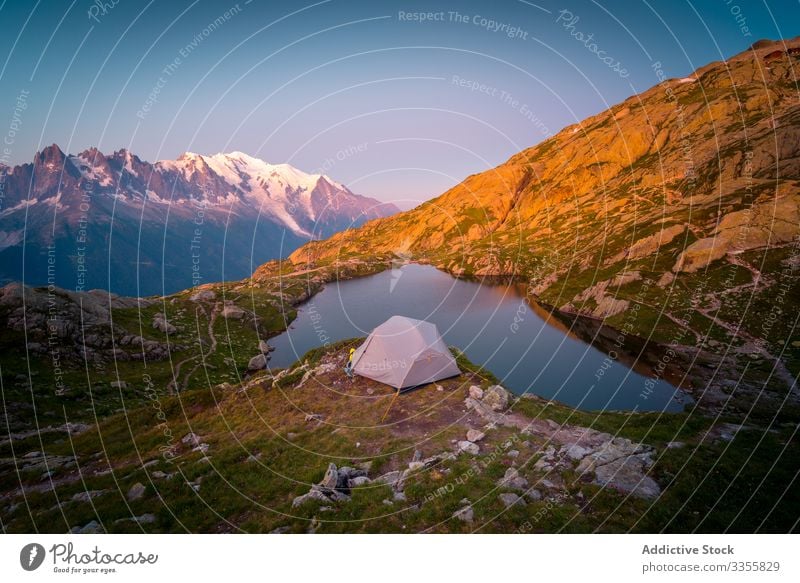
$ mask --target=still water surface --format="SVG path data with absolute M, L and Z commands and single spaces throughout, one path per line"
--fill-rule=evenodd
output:
M 564 326 L 554 322 L 540 309 L 526 301 L 514 284 L 480 282 L 458 279 L 429 266 L 410 264 L 371 276 L 331 284 L 300 307 L 298 316 L 287 331 L 268 342 L 276 349 L 271 355 L 270 367 L 281 368 L 292 364 L 310 349 L 342 339 L 368 335 L 372 329 L 395 314 L 434 322 L 449 345 L 462 349 L 471 361 L 488 369 L 510 390 L 518 394 L 528 392 L 586 410 L 680 411 L 691 399 L 663 379 L 645 391 L 646 377 L 571 334 Z

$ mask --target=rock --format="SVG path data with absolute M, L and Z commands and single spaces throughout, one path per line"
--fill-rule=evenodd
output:
M 437 384 L 435 387 L 437 391 L 441 392 L 444 391 L 444 388 L 440 385 Z
M 422 460 L 422 452 L 419 450 L 415 450 L 411 461 L 414 462 L 418 462 Z
M 320 484 L 324 488 L 334 489 L 337 487 L 339 480 L 339 476 L 336 465 L 330 462 L 328 468 Z
M 399 482 L 401 477 L 401 472 L 397 471 L 391 471 L 375 479 L 374 482 L 387 484 L 393 486 Z
M 112 381 L 110 384 L 111 388 L 117 389 L 121 389 L 123 390 L 128 388 L 127 382 L 123 381 Z
M 482 400 L 484 404 L 488 405 L 493 411 L 504 411 L 508 406 L 510 398 L 510 393 L 505 389 L 499 385 L 492 385 L 486 392 Z
M 196 302 L 203 301 L 213 301 L 216 297 L 215 293 L 211 290 L 200 290 L 190 297 L 190 301 Z
M 316 421 L 317 422 L 322 422 L 322 415 L 318 414 L 306 414 L 305 417 L 305 421 L 308 422 Z
M 403 501 L 403 502 L 407 500 L 406 496 L 404 492 L 400 491 L 401 492 L 395 492 L 393 496 L 394 500 L 398 502 Z
M 652 464 L 653 449 L 648 446 L 632 442 L 625 438 L 615 437 L 602 444 L 595 450 L 583 458 L 578 466 L 576 471 L 580 473 L 594 472 L 594 483 L 613 488 L 621 492 L 643 498 L 655 498 L 660 492 L 660 486 L 647 473 Z
M 485 433 L 481 431 L 474 429 L 469 429 L 466 434 L 466 440 L 474 443 L 480 441 L 485 438 Z
M 528 483 L 527 479 L 520 475 L 518 470 L 512 467 L 507 469 L 503 477 L 497 483 L 498 487 L 526 491 L 528 487 Z
M 533 501 L 538 501 L 542 499 L 542 495 L 540 491 L 536 489 L 533 489 L 526 492 L 525 495 L 527 497 Z
M 469 441 L 459 441 L 457 445 L 458 449 L 462 452 L 468 453 L 472 455 L 476 455 L 479 454 L 480 449 L 478 445 Z
M 153 328 L 165 333 L 172 334 L 177 332 L 177 328 L 173 325 L 167 322 L 166 317 L 161 313 L 157 313 L 154 317 L 152 323 Z
M 247 370 L 250 372 L 261 370 L 266 368 L 268 358 L 264 353 L 260 353 L 250 359 L 248 363 Z
M 104 534 L 105 532 L 102 526 L 97 522 L 97 521 L 93 520 L 82 527 L 75 526 L 69 531 L 73 534 Z
M 675 441 L 671 441 L 666 444 L 667 449 L 676 449 L 681 448 L 685 446 L 685 442 Z
M 127 494 L 127 499 L 130 501 L 134 501 L 140 499 L 144 495 L 145 491 L 145 486 L 137 481 L 128 491 Z
M 198 435 L 193 432 L 190 432 L 184 436 L 181 440 L 182 444 L 191 446 L 195 446 L 201 443 L 201 439 Z
M 150 524 L 155 522 L 156 518 L 154 514 L 148 513 L 133 518 L 134 521 L 140 524 Z
M 513 493 L 503 493 L 497 497 L 502 501 L 506 508 L 516 505 L 525 506 L 526 504 L 523 498 Z
M 265 354 L 271 351 L 272 349 L 265 340 L 259 340 L 258 348 L 259 352 Z
M 371 483 L 371 479 L 366 476 L 359 476 L 354 478 L 350 478 L 348 481 L 348 488 L 352 488 L 360 486 Z
M 110 491 L 108 490 L 94 490 L 90 491 L 79 492 L 72 496 L 73 501 L 87 502 L 92 499 L 96 497 L 100 496 Z
M 474 512 L 472 506 L 466 506 L 454 512 L 453 517 L 464 522 L 472 523 L 474 518 Z
M 409 463 L 408 468 L 410 471 L 414 471 L 422 469 L 426 466 L 425 465 L 422 461 L 413 461 Z
M 246 312 L 242 309 L 237 306 L 233 305 L 229 305 L 224 308 L 221 313 L 222 317 L 229 319 L 241 319 L 245 316 Z
M 578 461 L 584 458 L 590 451 L 590 450 L 578 445 L 572 445 L 567 447 L 565 453 L 568 458 L 574 461 Z
M 469 387 L 469 396 L 474 399 L 479 400 L 483 399 L 484 392 L 479 386 L 473 385 Z
M 517 450 L 511 450 L 507 452 L 507 456 L 512 458 L 516 458 L 519 456 L 520 452 Z
M 329 502 L 328 498 L 324 493 L 317 489 L 312 488 L 309 492 L 303 495 L 299 496 L 294 499 L 292 503 L 292 507 L 297 507 L 309 501 L 315 500 L 323 502 Z
M 156 479 L 162 479 L 167 478 L 168 474 L 158 470 L 151 472 L 151 476 Z

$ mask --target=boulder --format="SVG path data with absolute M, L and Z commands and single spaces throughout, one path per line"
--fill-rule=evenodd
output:
M 520 475 L 518 470 L 512 467 L 507 469 L 503 477 L 497 483 L 498 487 L 526 491 L 528 487 L 528 481 L 524 477 Z
M 130 501 L 134 501 L 140 499 L 144 495 L 145 491 L 145 486 L 137 481 L 128 491 L 127 494 L 127 499 Z
M 480 449 L 478 445 L 470 441 L 459 441 L 457 445 L 458 449 L 462 452 L 468 453 L 472 455 L 476 455 L 479 453 Z
M 82 527 L 75 526 L 69 531 L 73 534 L 104 534 L 105 530 L 97 521 L 93 520 Z
M 339 482 L 339 474 L 336 465 L 330 462 L 328 468 L 320 484 L 323 488 L 335 489 Z
M 479 430 L 473 429 L 469 429 L 466 434 L 466 440 L 474 443 L 480 441 L 485 438 L 485 433 Z
M 265 340 L 259 340 L 258 347 L 258 349 L 260 353 L 265 354 L 271 351 L 272 349 Z
M 499 385 L 492 385 L 486 392 L 482 400 L 484 404 L 488 405 L 493 411 L 502 411 L 507 408 L 510 400 L 510 393 L 505 389 Z
M 237 306 L 233 305 L 228 305 L 230 306 L 225 306 L 221 313 L 222 316 L 227 319 L 241 319 L 245 316 L 246 312 L 242 309 Z
M 266 368 L 267 364 L 267 357 L 263 352 L 253 357 L 249 360 L 247 369 L 251 372 L 257 371 Z
M 525 506 L 526 504 L 523 498 L 516 494 L 512 493 L 502 493 L 498 497 L 507 509 L 515 505 Z
M 127 382 L 123 381 L 112 381 L 110 384 L 111 388 L 117 389 L 121 389 L 123 390 L 128 388 Z
M 154 317 L 152 323 L 153 328 L 165 333 L 170 334 L 177 332 L 177 328 L 173 325 L 168 322 L 165 316 L 161 313 L 157 313 Z
M 190 297 L 190 301 L 196 302 L 203 301 L 213 301 L 216 297 L 215 293 L 211 290 L 200 290 Z
M 479 386 L 473 385 L 469 387 L 469 396 L 474 399 L 479 400 L 483 399 L 484 392 Z
M 466 506 L 454 512 L 453 517 L 464 522 L 472 523 L 474 518 L 474 512 L 472 506 Z

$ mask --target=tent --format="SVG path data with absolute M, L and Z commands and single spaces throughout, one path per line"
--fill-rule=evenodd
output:
M 394 316 L 375 328 L 353 355 L 352 367 L 355 374 L 378 381 L 399 389 L 417 386 L 457 375 L 461 372 L 447 346 L 441 337 L 435 324 L 402 316 Z

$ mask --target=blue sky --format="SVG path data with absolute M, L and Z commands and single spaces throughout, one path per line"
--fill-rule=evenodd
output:
M 238 149 L 275 163 L 288 162 L 306 171 L 322 169 L 357 192 L 409 206 L 438 194 L 469 175 L 497 165 L 518 151 L 657 82 L 652 64 L 659 61 L 667 76 L 680 77 L 707 63 L 739 53 L 760 38 L 789 38 L 800 35 L 800 4 L 796 1 L 565 1 L 561 2 L 502 0 L 488 2 L 226 1 L 25 1 L 0 1 L 0 123 L 14 130 L 5 158 L 15 163 L 29 161 L 36 150 L 55 142 L 72 154 L 94 145 L 107 153 L 125 146 L 147 160 L 174 158 L 185 150 L 207 154 Z M 24 94 L 27 110 L 14 112 L 19 94 Z

